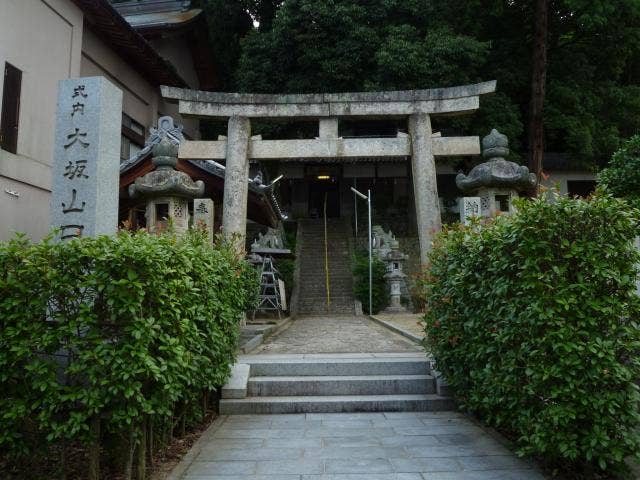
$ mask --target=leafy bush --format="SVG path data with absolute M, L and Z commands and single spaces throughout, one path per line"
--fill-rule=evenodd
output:
M 30 436 L 45 437 L 51 442 L 70 440 L 94 441 L 100 426 L 140 441 L 147 417 L 169 418 L 173 429 L 174 412 L 179 409 L 184 417 L 191 400 L 224 384 L 235 356 L 239 320 L 257 283 L 255 273 L 224 244 L 213 248 L 204 235 L 195 233 L 181 238 L 122 232 L 115 236 L 88 237 L 64 243 L 54 243 L 51 238 L 34 245 L 21 237 L 0 245 L 0 391 L 0 448 L 16 454 L 28 453 Z
M 363 311 L 369 314 L 369 282 L 369 266 L 368 251 L 360 249 L 356 251 L 353 263 L 354 287 L 354 294 L 357 300 L 362 301 Z M 377 313 L 388 305 L 388 294 L 386 284 L 384 277 L 386 273 L 386 265 L 374 255 L 372 265 L 372 304 L 373 314 Z
M 614 196 L 627 199 L 633 202 L 636 206 L 640 206 L 640 135 L 636 135 L 622 145 L 622 146 L 613 156 L 608 167 L 602 170 L 598 177 L 598 181 L 601 187 L 606 191 Z
M 639 300 L 634 292 L 639 256 L 632 243 L 639 214 L 622 201 L 603 195 L 587 200 L 560 198 L 550 204 L 541 198 L 517 203 L 518 213 L 510 217 L 500 217 L 484 225 L 451 228 L 440 235 L 431 254 L 427 280 L 428 309 L 425 318 L 427 344 L 441 370 L 453 388 L 460 406 L 479 415 L 484 421 L 514 436 L 522 454 L 536 454 L 576 472 L 584 467 L 611 472 L 624 469 L 624 456 L 638 453 L 640 441 L 638 434 L 640 398 L 635 380 L 640 379 L 640 363 L 636 353 L 640 347 Z

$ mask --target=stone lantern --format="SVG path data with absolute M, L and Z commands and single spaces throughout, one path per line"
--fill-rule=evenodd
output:
M 146 210 L 147 229 L 153 233 L 159 233 L 167 229 L 170 221 L 177 234 L 183 233 L 189 228 L 189 201 L 197 197 L 201 197 L 204 192 L 204 183 L 200 180 L 195 182 L 185 173 L 175 169 L 178 162 L 178 144 L 168 135 L 164 135 L 160 141 L 152 147 L 152 162 L 157 168 L 134 181 L 129 187 L 129 194 L 131 198 L 143 198 L 147 199 Z
M 406 289 L 406 274 L 403 273 L 403 263 L 407 260 L 408 256 L 399 251 L 399 242 L 394 238 L 390 243 L 390 249 L 384 259 L 387 263 L 387 272 L 384 276 L 387 282 L 389 289 L 390 301 L 390 305 L 385 309 L 385 313 L 403 313 L 408 310 L 401 304 L 402 291 Z
M 500 212 L 509 214 L 513 212 L 512 199 L 519 196 L 520 192 L 528 190 L 536 185 L 536 176 L 529 172 L 528 168 L 509 161 L 505 158 L 509 153 L 508 138 L 494 129 L 482 141 L 482 155 L 487 161 L 476 166 L 470 171 L 468 175 L 458 174 L 456 180 L 457 187 L 464 192 L 465 198 L 461 199 L 461 205 L 460 212 L 462 221 L 472 214 L 479 214 L 484 217 L 491 217 Z

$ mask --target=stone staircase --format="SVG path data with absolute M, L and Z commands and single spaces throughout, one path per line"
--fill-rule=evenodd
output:
M 328 354 L 275 356 L 255 355 L 240 356 L 229 381 L 223 388 L 219 414 L 227 415 L 240 414 L 262 414 L 399 411 L 437 411 L 454 409 L 447 388 L 441 380 L 432 374 L 430 364 L 422 353 L 407 354 Z
M 330 305 L 327 309 L 327 300 L 325 268 L 324 219 L 305 219 L 301 221 L 298 242 L 302 242 L 300 246 L 299 289 L 297 311 L 297 315 L 319 315 L 334 314 L 351 315 L 355 314 L 355 300 L 353 294 L 353 280 L 351 268 L 351 257 L 348 240 L 350 234 L 348 224 L 342 219 L 327 219 Z

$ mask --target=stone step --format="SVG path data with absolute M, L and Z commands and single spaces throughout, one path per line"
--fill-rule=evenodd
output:
M 357 376 L 380 375 L 386 376 L 391 375 L 430 375 L 430 362 L 422 355 L 415 356 L 381 357 L 368 357 L 364 358 L 344 356 L 303 358 L 270 358 L 269 356 L 241 357 L 238 361 L 251 364 L 251 376 L 265 376 L 269 377 L 282 376 L 288 377 L 295 376 Z
M 343 302 L 332 302 L 329 306 L 324 302 L 320 303 L 314 304 L 309 303 L 299 304 L 299 312 L 316 312 L 319 314 L 323 314 L 327 312 L 327 309 L 331 313 L 344 312 L 344 314 L 352 314 L 355 310 L 355 305 L 353 302 L 349 303 Z
M 239 399 L 222 399 L 219 406 L 221 415 L 246 414 L 278 414 L 301 413 L 364 412 L 427 411 L 453 410 L 453 403 L 451 398 L 433 394 L 415 394 L 413 395 L 372 395 L 326 396 L 280 396 L 250 397 Z
M 315 278 L 320 279 L 324 279 L 325 275 L 325 269 L 324 265 L 318 267 L 301 264 L 301 273 L 304 277 L 302 279 L 306 281 L 311 280 Z M 350 269 L 345 268 L 341 267 L 332 269 L 330 265 L 329 270 L 330 278 L 336 277 L 337 278 L 352 279 L 353 275 Z
M 331 315 L 355 315 L 355 307 L 350 308 L 348 307 L 342 307 L 338 308 L 334 307 L 327 311 L 326 309 L 318 308 L 299 308 L 298 312 L 300 316 L 308 316 Z
M 327 309 L 327 304 L 326 297 L 310 298 L 308 297 L 303 299 L 299 303 L 299 307 L 303 308 L 312 308 L 317 306 L 322 309 Z M 336 307 L 348 307 L 355 308 L 355 303 L 352 299 L 331 297 L 330 300 L 329 306 Z
M 307 317 L 312 317 L 318 315 L 355 315 L 355 307 L 353 308 L 342 307 L 340 308 L 333 307 L 329 311 L 318 308 L 309 308 L 305 309 L 301 308 L 298 312 L 301 315 Z
M 348 307 L 352 309 L 355 308 L 355 302 L 352 300 L 340 300 L 333 298 L 331 298 L 329 305 L 327 305 L 326 299 L 327 298 L 323 297 L 320 299 L 312 301 L 307 299 L 304 300 L 299 303 L 299 307 L 304 308 L 317 308 L 321 310 L 326 310 L 328 306 L 335 308 L 340 307 Z
M 436 392 L 435 378 L 430 375 L 371 375 L 367 376 L 259 376 L 249 378 L 248 385 L 249 396 L 289 396 L 368 395 L 401 394 L 428 394 Z
M 325 299 L 326 297 L 326 289 L 323 287 L 312 287 L 308 287 L 300 288 L 300 292 L 304 297 L 311 298 L 314 300 L 316 300 L 320 298 Z M 353 298 L 344 295 L 344 291 L 352 291 L 352 287 L 344 285 L 343 286 L 332 284 L 329 290 L 332 300 L 337 299 L 350 299 L 353 303 Z
M 325 236 L 324 219 L 317 220 L 303 220 L 300 224 L 300 235 L 299 239 L 301 248 L 299 259 L 300 278 L 299 283 L 299 293 L 297 303 L 297 312 L 302 315 L 355 314 L 355 303 L 352 291 L 353 287 L 348 230 L 343 219 L 336 219 L 327 223 L 328 266 L 331 298 L 331 306 L 327 311 L 326 298 L 326 289 Z

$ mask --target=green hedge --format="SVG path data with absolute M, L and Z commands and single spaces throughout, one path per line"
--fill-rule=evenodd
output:
M 640 364 L 636 353 L 640 351 L 639 302 L 634 292 L 639 256 L 632 244 L 639 214 L 620 201 L 604 195 L 587 200 L 556 198 L 554 202 L 539 199 L 517 202 L 518 214 L 467 228 L 458 226 L 442 233 L 437 240 L 426 279 L 428 309 L 425 318 L 427 345 L 454 391 L 460 406 L 512 436 L 523 454 L 534 454 L 574 472 L 591 469 L 613 471 L 624 470 L 623 458 L 630 454 L 637 454 L 640 442 L 638 436 L 640 397 L 635 382 L 640 376 Z
M 640 205 L 640 133 L 626 141 L 621 147 L 612 157 L 607 167 L 600 172 L 598 176 L 599 187 L 616 197 L 624 198 L 637 207 Z
M 122 232 L 115 236 L 104 236 L 57 243 L 47 240 L 33 245 L 22 237 L 0 245 L 0 448 L 15 454 L 28 454 L 33 445 L 30 439 L 47 437 L 48 442 L 80 441 L 99 442 L 99 428 L 142 442 L 145 418 L 169 419 L 172 431 L 178 415 L 187 416 L 187 406 L 194 401 L 199 405 L 201 395 L 222 385 L 229 374 L 239 334 L 238 322 L 257 283 L 253 270 L 224 245 L 213 247 L 205 235 L 196 232 L 181 238 Z

